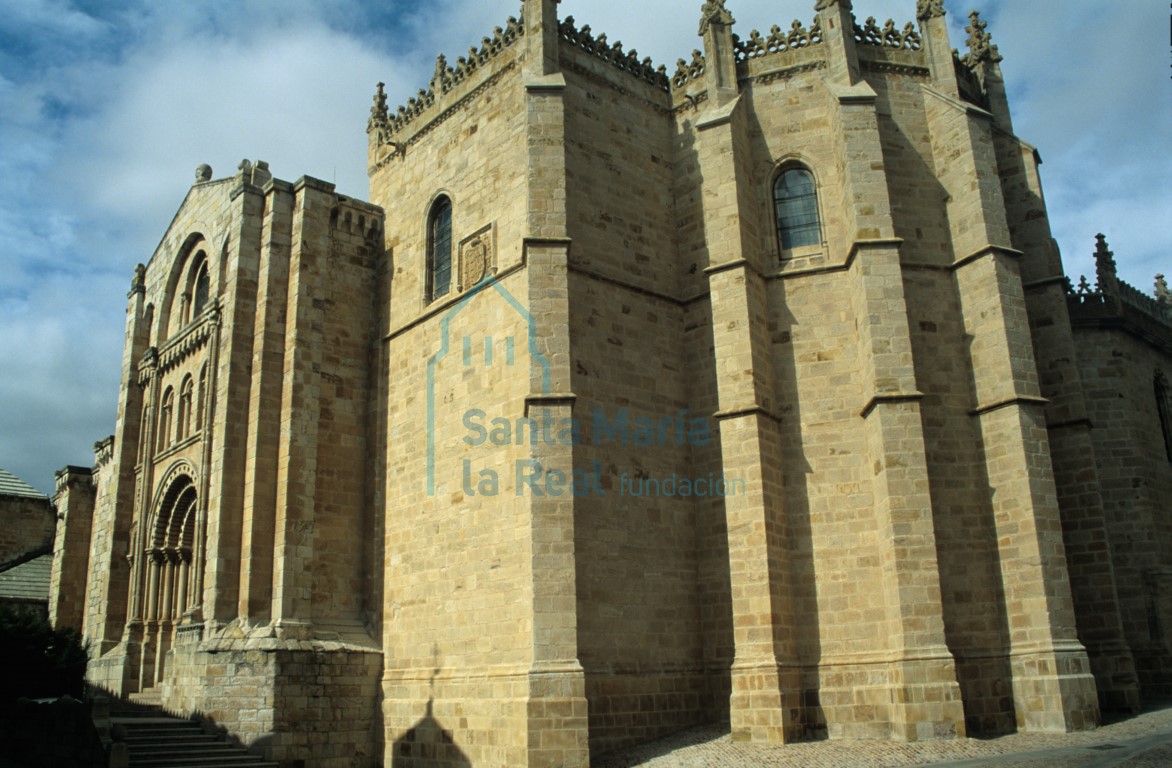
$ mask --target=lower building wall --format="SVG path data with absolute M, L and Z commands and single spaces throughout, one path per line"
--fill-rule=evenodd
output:
M 395 670 L 384 676 L 382 705 L 385 747 L 384 764 L 396 768 L 468 768 L 472 766 L 528 766 L 528 720 L 529 678 L 526 669 L 490 668 L 481 670 Z
M 1079 357 L 1080 375 L 1085 387 L 1104 518 L 1111 550 L 1100 555 L 1113 563 L 1120 619 L 1126 643 L 1133 657 L 1143 699 L 1152 700 L 1172 694 L 1172 578 L 1172 517 L 1168 512 L 1168 499 L 1172 497 L 1172 456 L 1164 441 L 1156 394 L 1156 376 L 1172 381 L 1172 360 L 1162 351 L 1121 331 L 1076 327 L 1075 336 Z
M 291 765 L 303 762 L 316 768 L 366 768 L 380 764 L 382 751 L 378 738 L 377 715 L 378 681 L 382 665 L 381 653 L 368 649 L 330 648 L 324 643 L 298 643 L 306 649 L 285 647 L 292 643 L 268 640 L 198 642 L 176 647 L 169 653 L 167 678 L 161 686 L 163 707 L 177 714 L 196 717 L 220 729 L 263 758 Z
M 975 651 L 970 657 L 956 656 L 957 675 L 963 691 L 966 729 L 970 735 L 990 736 L 1011 733 L 1016 729 L 1016 712 L 1013 697 L 1012 670 L 1008 653 L 992 653 L 984 654 Z
M 716 701 L 713 692 L 717 685 L 701 670 L 627 671 L 601 670 L 593 671 L 588 668 L 586 672 L 586 691 L 589 715 L 589 740 L 591 756 L 596 756 L 630 745 L 650 741 L 692 726 L 716 721 Z M 726 702 L 728 694 L 726 689 L 723 696 Z
M 105 654 L 98 656 L 91 655 L 86 671 L 86 681 L 89 686 L 98 688 L 115 697 L 124 697 L 138 690 L 137 684 L 132 682 L 130 658 L 141 656 L 141 645 L 124 640 Z M 89 653 L 94 654 L 96 649 L 91 645 Z

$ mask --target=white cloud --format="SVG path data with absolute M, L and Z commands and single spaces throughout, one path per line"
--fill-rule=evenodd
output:
M 0 465 L 47 490 L 54 467 L 89 461 L 89 445 L 112 431 L 126 286 L 134 263 L 148 259 L 201 162 L 213 165 L 217 176 L 230 175 L 241 158 L 268 160 L 277 176 L 291 180 L 305 174 L 336 182 L 341 193 L 366 197 L 364 124 L 375 81 L 385 80 L 393 107 L 426 84 L 437 52 L 453 60 L 521 9 L 518 0 L 437 0 L 427 3 L 285 0 L 278 15 L 262 0 L 94 5 L 88 15 L 63 0 L 0 0 L 6 34 L 21 33 L 30 58 L 21 66 L 8 54 L 0 54 L 0 273 L 0 365 L 19 374 L 0 377 Z M 1018 134 L 1040 148 L 1051 219 L 1070 273 L 1090 272 L 1095 231 L 1106 231 L 1125 280 L 1150 291 L 1152 272 L 1169 269 L 1169 155 L 1164 146 L 1172 127 L 1163 39 L 1168 12 L 1151 4 L 1082 0 L 1075 11 L 1063 0 L 948 2 L 954 47 L 964 49 L 967 5 L 979 6 L 1002 53 Z M 559 11 L 672 69 L 696 47 L 700 0 L 564 0 Z M 740 33 L 814 19 L 813 0 L 728 0 Z M 855 0 L 856 14 L 904 23 L 914 16 L 914 0 Z
M 0 18 L 4 18 L 7 26 L 13 31 L 28 35 L 42 35 L 47 33 L 55 36 L 72 38 L 89 37 L 108 31 L 108 26 L 99 20 L 74 8 L 72 3 L 61 0 L 0 0 Z

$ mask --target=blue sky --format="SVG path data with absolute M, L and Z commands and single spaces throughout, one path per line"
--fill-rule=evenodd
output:
M 365 123 L 375 82 L 386 81 L 392 106 L 404 101 L 429 79 L 437 52 L 458 56 L 521 8 L 518 0 L 337 0 L 89 1 L 0 0 L 0 412 L 0 465 L 41 490 L 51 491 L 53 471 L 66 464 L 92 464 L 92 443 L 113 432 L 126 296 L 134 264 L 148 260 L 202 162 L 212 165 L 216 178 L 230 174 L 242 158 L 267 160 L 278 177 L 293 180 L 305 174 L 336 182 L 341 193 L 366 198 Z M 1154 272 L 1171 272 L 1172 162 L 1166 148 L 1172 129 L 1172 104 L 1167 57 L 1168 9 L 1158 2 L 1071 0 L 947 0 L 954 47 L 965 48 L 963 27 L 970 4 L 980 9 L 1001 52 L 1018 135 L 1039 147 L 1050 218 L 1069 274 L 1093 273 L 1094 233 L 1106 232 L 1124 279 L 1150 294 Z M 700 0 L 564 0 L 560 11 L 668 66 L 694 49 Z M 740 33 L 813 18 L 813 0 L 728 0 Z M 914 18 L 915 0 L 855 0 L 855 14 L 905 22 Z

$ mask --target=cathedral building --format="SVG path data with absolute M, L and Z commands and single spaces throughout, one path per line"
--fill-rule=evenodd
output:
M 734 30 L 735 2 L 704 2 L 694 51 L 668 70 L 557 12 L 557 0 L 525 0 L 520 13 L 462 56 L 438 59 L 433 79 L 397 111 L 378 86 L 368 120 L 370 203 L 344 197 L 319 179 L 280 180 L 259 160 L 219 179 L 203 165 L 158 248 L 131 280 L 115 434 L 98 444 L 92 477 L 59 482 L 59 557 L 55 621 L 84 629 L 93 685 L 218 724 L 271 761 L 316 766 L 588 766 L 590 757 L 702 723 L 726 722 L 735 740 L 778 743 L 805 738 L 923 740 L 991 733 L 1093 729 L 1105 710 L 1135 711 L 1145 698 L 1172 692 L 1172 299 L 1161 281 L 1154 299 L 1119 280 L 1107 241 L 1099 240 L 1096 283 L 1068 281 L 1048 225 L 1035 148 L 1014 133 L 996 47 L 979 15 L 970 15 L 966 54 L 953 51 L 941 0 L 908 1 L 909 24 L 856 20 L 849 0 L 817 0 L 813 17 L 765 32 Z

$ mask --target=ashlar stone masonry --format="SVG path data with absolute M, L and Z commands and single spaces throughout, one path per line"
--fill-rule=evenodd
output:
M 1096 285 L 1068 281 L 1048 226 L 1035 149 L 1013 133 L 997 48 L 979 15 L 970 16 L 967 54 L 953 52 L 941 2 L 908 2 L 909 24 L 858 22 L 848 0 L 819 0 L 811 19 L 735 34 L 734 3 L 704 2 L 694 51 L 669 71 L 558 11 L 556 0 L 525 0 L 520 13 L 455 61 L 441 55 L 428 86 L 395 111 L 379 84 L 367 123 L 371 203 L 349 199 L 319 180 L 280 181 L 258 160 L 219 180 L 203 165 L 152 259 L 133 274 L 115 435 L 100 444 L 91 482 L 62 481 L 59 585 L 92 647 L 91 681 L 118 695 L 153 692 L 169 709 L 213 721 L 268 758 L 293 766 L 588 766 L 590 757 L 703 722 L 726 722 L 736 740 L 957 738 L 966 734 L 1095 728 L 1104 709 L 1127 711 L 1172 690 L 1172 399 L 1172 306 L 1162 282 L 1154 299 L 1119 281 L 1104 239 Z

